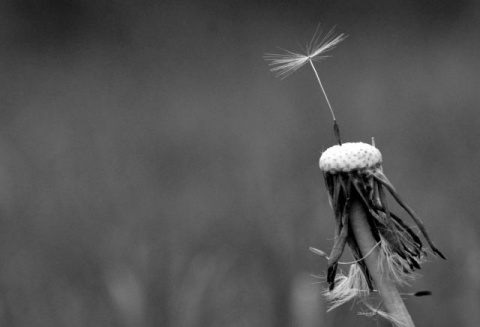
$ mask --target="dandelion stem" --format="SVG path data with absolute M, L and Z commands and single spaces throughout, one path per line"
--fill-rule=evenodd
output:
M 387 273 L 388 269 L 380 265 L 381 260 L 379 248 L 375 248 L 369 256 L 364 257 L 364 261 L 372 278 L 382 300 L 382 303 L 388 313 L 392 317 L 392 321 L 396 327 L 414 327 L 414 324 L 408 311 L 393 281 Z M 366 253 L 371 249 L 376 246 L 376 242 L 372 234 L 368 219 L 368 214 L 361 201 L 357 193 L 353 192 L 352 196 L 351 213 L 350 220 L 352 228 L 354 234 L 361 252 Z
M 308 59 L 311 66 L 315 74 L 317 80 L 323 93 L 332 115 L 334 127 L 334 133 L 336 138 L 339 145 L 343 145 L 342 144 L 340 136 L 340 132 L 338 124 L 337 124 L 333 109 L 331 105 L 326 92 L 323 86 L 320 78 L 316 69 L 310 56 L 309 55 Z

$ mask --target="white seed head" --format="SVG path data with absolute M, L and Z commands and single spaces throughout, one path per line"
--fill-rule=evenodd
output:
M 373 146 L 362 142 L 358 142 L 356 143 L 344 143 L 341 145 L 332 146 L 322 153 L 319 164 L 322 171 L 325 172 L 335 173 L 342 172 L 349 172 L 354 170 L 375 168 L 381 165 L 382 161 L 382 157 L 380 151 Z

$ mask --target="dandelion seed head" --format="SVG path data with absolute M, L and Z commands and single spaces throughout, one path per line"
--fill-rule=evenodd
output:
M 359 142 L 352 143 L 345 143 L 341 146 L 337 145 L 331 147 L 321 154 L 320 161 L 319 160 L 320 169 L 325 172 L 347 172 L 353 170 L 375 168 L 380 166 L 382 162 L 382 157 L 380 151 L 375 147 L 365 143 Z

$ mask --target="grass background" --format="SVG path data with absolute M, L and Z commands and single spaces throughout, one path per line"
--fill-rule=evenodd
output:
M 372 135 L 383 154 L 385 173 L 405 199 L 423 219 L 433 239 L 449 260 L 445 262 L 432 258 L 421 271 L 423 276 L 405 292 L 429 289 L 433 297 L 407 299 L 407 305 L 418 326 L 477 326 L 480 322 L 480 225 L 477 215 L 479 169 L 480 38 L 480 3 L 476 1 L 307 1 L 295 4 L 288 1 L 167 1 L 5 0 L 0 3 L 0 325 L 5 326 L 302 326 L 389 326 L 383 321 L 356 316 L 360 308 L 348 305 L 327 314 L 320 292 L 326 286 L 310 275 L 323 275 L 327 263 L 307 250 L 311 246 L 330 251 L 334 226 L 318 161 L 321 151 L 334 144 L 330 115 L 310 69 L 303 69 L 282 82 L 273 76 L 261 56 L 276 51 L 277 46 L 295 50 L 309 40 L 319 22 L 350 35 L 318 68 L 341 127 L 344 141 L 370 141 Z

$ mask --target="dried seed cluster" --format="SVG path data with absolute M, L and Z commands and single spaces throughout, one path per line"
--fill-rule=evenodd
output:
M 357 142 L 353 143 L 345 143 L 341 145 L 336 145 L 329 148 L 324 152 L 322 154 L 320 158 L 320 169 L 324 172 L 336 173 L 337 172 L 348 172 L 354 170 L 378 167 L 382 162 L 382 157 L 380 151 L 373 146 L 362 142 Z
M 437 249 L 427 233 L 422 221 L 402 199 L 384 173 L 381 166 L 382 158 L 380 151 L 372 145 L 359 142 L 333 146 L 322 153 L 320 160 L 320 167 L 324 176 L 336 223 L 334 243 L 328 262 L 327 282 L 329 283 L 329 290 L 326 296 L 333 304 L 333 308 L 355 297 L 364 297 L 376 288 L 367 265 L 364 260 L 368 253 L 363 252 L 355 235 L 352 231 L 351 220 L 351 209 L 353 201 L 361 201 L 366 211 L 366 215 L 374 240 L 379 245 L 380 261 L 380 266 L 385 267 L 385 273 L 395 282 L 401 285 L 407 284 L 411 279 L 415 278 L 415 270 L 419 269 L 426 255 L 422 242 L 417 233 L 398 216 L 389 210 L 386 192 L 390 193 L 397 202 L 412 218 L 430 246 L 433 253 L 445 259 L 444 255 Z M 357 266 L 347 275 L 337 274 L 337 270 L 344 248 L 348 245 L 351 249 Z

